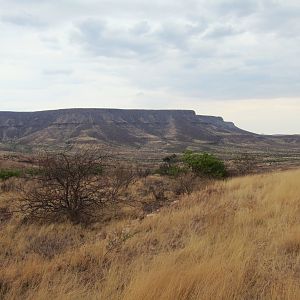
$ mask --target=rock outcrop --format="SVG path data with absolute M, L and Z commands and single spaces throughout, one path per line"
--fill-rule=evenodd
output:
M 231 122 L 226 122 L 220 117 L 197 115 L 193 110 L 133 110 L 111 109 L 63 109 L 59 110 L 32 112 L 0 112 L 0 138 L 2 142 L 14 140 L 26 144 L 54 144 L 77 143 L 99 143 L 112 146 L 113 145 L 136 147 L 163 145 L 169 147 L 181 145 L 217 145 L 236 144 L 283 145 L 287 144 L 300 145 L 300 140 L 299 136 L 278 137 L 274 136 L 263 136 L 248 132 L 238 128 Z

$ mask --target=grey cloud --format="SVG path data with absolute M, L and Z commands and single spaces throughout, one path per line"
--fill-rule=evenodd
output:
M 9 23 L 17 26 L 28 27 L 45 27 L 46 25 L 47 24 L 36 17 L 29 14 L 23 13 L 24 14 L 9 15 L 5 15 L 0 18 L 2 22 Z
M 131 32 L 136 35 L 143 35 L 149 33 L 151 29 L 151 27 L 147 21 L 141 21 L 136 24 L 131 28 Z
M 215 4 L 212 5 L 218 14 L 223 15 L 231 15 L 241 17 L 245 17 L 255 13 L 259 10 L 260 6 L 260 1 L 258 0 L 222 0 L 214 2 Z
M 43 71 L 43 74 L 47 76 L 67 76 L 72 74 L 73 72 L 73 70 L 69 69 L 48 69 Z
M 61 50 L 61 47 L 59 39 L 55 37 L 51 37 L 43 35 L 41 35 L 40 38 L 41 42 L 49 49 L 54 50 Z
M 182 20 L 163 22 L 158 25 L 147 21 L 141 21 L 137 22 L 133 25 L 129 25 L 125 23 L 111 24 L 102 20 L 93 19 L 89 19 L 82 22 L 76 26 L 77 31 L 72 33 L 72 40 L 83 47 L 91 53 L 97 56 L 133 58 L 136 58 L 137 60 L 156 57 L 161 60 L 166 53 L 168 48 L 174 48 L 180 51 L 188 51 L 190 40 L 201 35 L 207 26 L 202 22 L 197 23 L 186 20 Z
M 176 95 L 197 97 L 201 99 L 222 98 L 226 99 L 235 98 L 300 96 L 299 75 L 300 62 L 299 58 L 300 6 L 296 0 L 220 0 L 213 1 L 201 0 L 155 0 L 151 1 L 141 0 L 80 0 L 42 1 L 0 0 L 2 10 L 16 13 L 2 16 L 3 27 L 8 31 L 5 36 L 1 31 L 0 44 L 9 46 L 0 48 L 0 55 L 11 61 L 20 61 L 26 65 L 24 69 L 35 69 L 45 82 L 56 80 L 55 76 L 61 76 L 58 81 L 67 81 L 67 76 L 73 77 L 89 89 L 87 82 L 94 82 L 98 89 L 98 80 L 105 81 L 119 87 L 120 82 L 125 85 L 124 89 L 134 95 L 140 90 L 146 94 L 150 91 L 155 93 L 166 92 Z M 35 27 L 35 32 L 27 31 L 24 40 L 30 44 L 19 45 L 19 37 L 16 33 L 16 25 L 20 27 Z M 18 14 L 21 10 L 31 14 Z M 71 73 L 79 68 L 83 71 Z M 11 66 L 6 67 L 11 71 Z
M 206 31 L 205 36 L 207 38 L 217 39 L 235 35 L 241 33 L 241 31 L 235 28 L 234 27 L 234 26 L 226 24 L 218 24 L 210 28 Z
M 199 99 L 232 99 L 245 99 L 281 97 L 287 97 L 295 95 L 295 92 L 300 93 L 300 86 L 294 82 L 287 85 L 284 76 L 277 76 L 273 77 L 267 73 L 257 71 L 249 72 L 241 70 L 233 70 L 231 71 L 221 71 L 200 73 L 202 71 L 187 73 L 183 76 L 180 74 L 173 74 L 172 80 L 171 82 L 169 77 L 164 79 L 168 81 L 167 84 L 173 92 L 176 90 L 184 96 L 186 90 L 190 92 L 188 94 Z
M 158 47 L 151 40 L 151 38 L 141 36 L 141 31 L 133 30 L 127 27 L 122 27 L 114 28 L 107 23 L 101 20 L 96 20 L 90 19 L 83 22 L 77 26 L 77 31 L 72 33 L 72 41 L 82 45 L 87 50 L 97 56 L 116 57 L 133 57 L 139 55 L 143 56 L 150 55 Z
M 295 4 L 292 5 L 288 3 L 268 3 L 264 3 L 263 8 L 257 16 L 254 25 L 254 29 L 257 32 L 273 33 L 283 38 L 293 37 L 299 35 L 300 25 L 299 19 L 300 13 L 300 3 L 295 5 Z
M 185 48 L 190 39 L 194 36 L 200 35 L 205 29 L 205 25 L 198 23 L 192 23 L 185 21 L 179 22 L 175 22 L 163 23 L 160 28 L 156 33 L 162 43 L 179 48 Z

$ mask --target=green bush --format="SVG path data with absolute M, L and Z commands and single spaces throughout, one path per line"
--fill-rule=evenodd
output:
M 187 171 L 186 167 L 182 165 L 180 157 L 179 158 L 176 154 L 172 154 L 172 155 L 167 156 L 162 159 L 163 163 L 161 164 L 159 168 L 155 173 L 165 176 L 171 176 L 175 177 L 187 172 Z
M 157 173 L 161 175 L 172 176 L 177 176 L 181 174 L 186 172 L 186 169 L 183 167 L 175 165 L 162 164 L 156 172 Z
M 20 177 L 21 175 L 21 171 L 19 170 L 0 169 L 0 180 L 4 180 L 3 181 L 7 180 L 12 177 Z
M 183 156 L 183 162 L 196 174 L 200 176 L 203 176 L 211 178 L 224 178 L 227 174 L 226 168 L 224 162 L 218 158 L 211 154 L 205 153 L 197 153 L 190 151 L 186 151 Z

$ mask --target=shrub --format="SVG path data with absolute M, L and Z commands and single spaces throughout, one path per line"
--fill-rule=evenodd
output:
M 28 187 L 23 193 L 20 204 L 21 208 L 26 217 L 41 219 L 46 219 L 57 220 L 66 218 L 75 223 L 91 221 L 95 217 L 104 212 L 105 208 L 110 207 L 116 204 L 121 200 L 120 193 L 126 189 L 134 177 L 133 175 L 122 168 L 115 168 L 113 174 L 103 172 L 104 163 L 108 164 L 108 157 L 100 153 L 96 150 L 80 150 L 73 152 L 45 153 L 39 157 L 37 161 L 38 169 L 34 184 Z
M 146 178 L 150 175 L 152 174 L 152 170 L 149 168 L 141 167 L 137 167 L 136 170 L 136 174 L 138 178 Z
M 186 151 L 183 156 L 183 161 L 193 172 L 199 176 L 202 176 L 210 178 L 224 178 L 227 174 L 225 165 L 223 161 L 211 154 L 205 153 L 197 153 L 190 151 Z
M 160 175 L 174 176 L 178 176 L 181 174 L 186 172 L 186 169 L 178 163 L 180 163 L 180 160 L 176 154 L 172 154 L 172 155 L 164 157 L 163 160 L 163 162 L 160 166 L 156 173 Z
M 21 175 L 21 171 L 16 169 L 1 169 L 0 172 L 0 180 L 4 180 L 3 181 L 10 179 L 8 178 L 16 177 L 20 177 Z
M 0 188 L 1 192 L 7 193 L 10 192 L 17 191 L 21 188 L 20 187 L 21 182 L 15 179 L 17 178 L 14 177 L 12 177 L 8 179 L 1 182 L 0 183 Z
M 0 224 L 2 224 L 8 221 L 12 218 L 13 213 L 10 211 L 8 207 L 1 207 L 0 210 Z
M 176 177 L 175 181 L 173 185 L 173 189 L 175 194 L 178 195 L 188 194 L 188 195 L 192 193 L 200 183 L 199 182 L 199 178 L 194 173 L 190 172 L 187 173 L 179 175 L 181 176 Z
M 38 168 L 29 168 L 25 169 L 25 175 L 30 175 L 28 176 L 33 177 L 39 175 L 40 175 L 41 170 Z
M 168 203 L 170 199 L 171 188 L 169 183 L 169 179 L 165 178 L 156 177 L 152 176 L 144 180 L 142 185 L 138 191 L 138 196 L 140 204 L 142 204 L 142 208 L 143 212 L 147 213 L 151 213 L 162 207 Z
M 180 166 L 174 165 L 169 166 L 166 164 L 162 164 L 156 172 L 157 173 L 160 175 L 175 176 L 177 176 L 181 174 L 186 172 L 186 169 Z
M 172 155 L 167 156 L 163 158 L 163 162 L 169 166 L 169 167 L 175 163 L 178 162 L 178 158 L 176 154 L 172 154 Z
M 70 237 L 67 232 L 63 235 L 58 237 L 59 236 L 49 236 L 45 235 L 37 236 L 33 236 L 31 240 L 29 240 L 29 243 L 26 250 L 29 252 L 32 252 L 37 254 L 47 259 L 51 259 L 57 255 L 58 254 L 62 252 L 67 248 L 71 246 L 72 246 L 72 241 Z

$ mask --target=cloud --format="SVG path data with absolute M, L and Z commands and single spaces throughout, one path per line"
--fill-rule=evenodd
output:
M 155 57 L 162 60 L 169 49 L 175 49 L 179 51 L 187 47 L 191 39 L 201 34 L 204 30 L 204 26 L 201 22 L 196 23 L 188 20 L 166 21 L 159 23 L 142 20 L 134 22 L 123 21 L 117 22 L 113 22 L 101 19 L 89 18 L 75 25 L 76 30 L 74 30 L 71 36 L 72 41 L 92 54 L 96 56 L 113 57 L 133 58 L 138 61 L 148 59 L 152 59 Z
M 27 0 L 0 0 L 1 13 L 0 18 L 0 98 L 8 100 L 0 102 L 0 109 L 4 109 L 12 103 L 14 108 L 20 107 L 24 108 L 24 99 L 32 106 L 50 107 L 54 105 L 63 106 L 83 105 L 83 100 L 85 106 L 146 107 L 200 107 L 206 103 L 245 103 L 245 99 L 266 99 L 266 103 L 271 103 L 268 99 L 295 99 L 293 108 L 299 103 L 300 93 L 299 57 L 300 3 L 294 0 L 218 0 L 214 1 L 198 0 L 148 0 L 75 0 L 71 2 L 67 0 Z M 210 105 L 211 114 L 215 113 L 212 105 Z
M 0 18 L 1 21 L 7 23 L 9 23 L 16 26 L 25 27 L 45 27 L 46 25 L 46 23 L 35 17 L 29 14 L 25 13 L 21 14 L 19 14 L 5 15 L 1 17 Z
M 208 31 L 205 33 L 205 37 L 215 39 L 220 39 L 226 37 L 233 36 L 242 32 L 238 30 L 233 26 L 229 24 L 217 24 L 214 26 L 210 27 Z
M 143 21 L 138 22 L 132 26 L 132 28 L 130 30 L 132 34 L 139 36 L 147 34 L 151 31 L 151 27 L 149 23 L 147 21 L 143 20 Z
M 214 10 L 220 15 L 223 16 L 227 16 L 246 17 L 255 13 L 259 10 L 260 5 L 260 1 L 254 0 L 242 0 L 244 1 L 236 0 L 221 0 L 219 1 L 215 1 L 216 4 L 213 5 Z
M 146 36 L 145 23 L 142 29 L 140 22 L 131 27 L 125 24 L 117 25 L 113 25 L 102 20 L 92 19 L 87 19 L 76 26 L 76 31 L 72 32 L 71 40 L 81 46 L 92 54 L 97 56 L 112 57 L 122 57 L 127 58 L 139 56 L 139 55 L 143 57 L 152 53 L 157 46 L 151 40 L 151 36 L 150 38 Z M 147 27 L 146 31 L 149 31 L 149 27 Z
M 186 20 L 175 21 L 177 22 L 163 22 L 160 27 L 155 34 L 159 39 L 159 41 L 157 41 L 169 46 L 175 47 L 178 49 L 185 48 L 189 42 L 192 38 L 201 34 L 204 30 L 205 24 L 199 22 L 197 23 Z
M 73 70 L 69 69 L 48 69 L 43 71 L 43 74 L 47 76 L 67 76 L 72 74 L 73 72 Z

